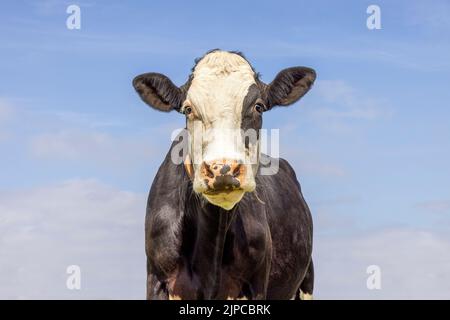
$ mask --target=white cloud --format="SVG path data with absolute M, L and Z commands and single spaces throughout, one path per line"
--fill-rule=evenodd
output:
M 14 117 L 15 111 L 15 110 L 12 105 L 9 101 L 0 97 L 0 130 L 5 127 L 6 124 Z
M 7 139 L 10 135 L 10 133 L 6 128 L 8 121 L 11 120 L 14 114 L 14 110 L 10 103 L 4 99 L 0 98 L 0 142 L 1 142 Z
M 0 99 L 0 125 L 11 117 L 13 113 L 13 110 L 9 103 L 2 99 Z
M 38 134 L 31 138 L 29 147 L 32 155 L 40 159 L 44 159 L 52 161 L 75 161 L 84 165 L 101 164 L 104 166 L 123 167 L 131 166 L 142 163 L 148 163 L 153 155 L 160 157 L 163 152 L 159 146 L 151 139 L 151 135 L 140 134 L 132 135 L 113 135 L 107 132 L 92 130 L 85 130 L 74 129 L 70 130 L 62 130 L 54 132 Z M 170 141 L 168 137 L 166 145 L 167 150 L 170 142 Z
M 119 119 L 97 114 L 48 110 L 40 112 L 24 112 L 26 119 L 30 118 L 36 119 L 31 125 L 30 134 L 26 137 L 27 141 L 26 145 L 28 153 L 35 159 L 62 164 L 70 163 L 79 166 L 97 167 L 100 165 L 102 169 L 135 168 L 142 166 L 147 166 L 155 160 L 159 162 L 168 150 L 171 143 L 170 138 L 172 131 L 181 125 L 175 121 L 165 122 L 147 128 Z M 161 137 L 155 140 L 155 136 Z
M 448 19 L 448 15 L 450 11 L 450 2 L 443 0 L 436 0 L 434 1 L 417 1 L 413 2 L 407 6 L 405 13 L 407 23 L 411 25 L 418 25 L 433 29 L 439 32 L 450 29 L 450 20 Z
M 120 190 L 93 180 L 71 180 L 58 184 L 26 190 L 0 192 L 0 294 L 0 298 L 38 298 L 42 299 L 51 298 L 130 298 L 143 299 L 145 295 L 144 219 L 146 195 Z M 423 299 L 432 298 L 449 298 L 450 286 L 450 238 L 421 230 L 402 228 L 355 234 L 350 233 L 358 229 L 348 216 L 346 222 L 341 224 L 331 221 L 332 226 L 339 227 L 339 234 L 325 235 L 316 232 L 314 254 L 316 273 L 316 297 L 320 299 L 335 298 L 384 298 L 388 299 L 407 298 Z M 81 291 L 71 291 L 66 288 L 66 267 L 73 264 L 80 265 L 82 274 Z M 366 288 L 366 267 L 374 264 L 380 266 L 382 274 L 382 289 L 371 291 Z
M 447 39 L 443 37 L 436 39 L 421 35 L 417 30 L 408 30 L 415 33 L 415 39 L 409 38 L 404 40 L 383 38 L 376 41 L 370 36 L 361 34 L 353 34 L 337 38 L 332 33 L 332 38 L 321 37 L 320 41 L 315 37 L 309 40 L 305 39 L 290 41 L 275 39 L 264 39 L 272 44 L 267 50 L 260 50 L 250 44 L 243 44 L 242 48 L 248 48 L 248 51 L 254 52 L 253 56 L 272 57 L 297 57 L 313 58 L 313 62 L 319 58 L 343 60 L 347 65 L 364 62 L 370 64 L 385 65 L 401 69 L 406 69 L 423 72 L 447 72 L 450 66 L 447 56 L 450 48 Z M 418 18 L 414 17 L 420 9 L 409 11 L 409 19 L 415 24 L 431 24 L 435 17 L 439 22 L 433 24 L 438 36 L 446 25 L 450 27 L 450 23 L 445 22 L 445 17 L 440 17 L 445 10 L 439 13 L 439 9 L 431 9 L 426 17 Z M 432 45 L 439 46 L 439 50 L 428 50 Z M 311 35 L 318 31 L 313 29 Z M 428 1 L 423 3 L 428 6 Z
M 311 107 L 311 115 L 315 118 L 337 120 L 353 119 L 360 120 L 373 120 L 390 116 L 393 112 L 388 110 L 385 103 L 371 97 L 365 96 L 357 92 L 357 90 L 344 81 L 338 80 L 322 80 L 317 82 L 314 88 L 315 94 L 319 96 L 321 106 Z
M 46 116 L 54 117 L 58 118 L 58 122 L 69 123 L 81 127 L 92 128 L 123 127 L 129 125 L 122 119 L 108 119 L 108 117 L 104 115 L 98 115 L 89 113 L 85 113 L 69 111 L 48 111 Z
M 317 200 L 313 202 L 314 205 L 322 207 L 331 207 L 343 205 L 352 205 L 361 201 L 361 197 L 352 195 L 342 195 L 344 196 L 339 196 L 334 198 Z
M 432 201 L 427 201 L 421 202 L 416 204 L 415 207 L 423 211 L 433 213 L 441 214 L 450 212 L 450 201 L 446 200 L 430 200 Z
M 313 150 L 306 144 L 302 141 L 296 141 L 297 148 L 291 148 L 288 141 L 283 141 L 280 149 L 283 151 L 282 156 L 283 158 L 288 159 L 288 161 L 297 171 L 298 176 L 309 175 L 328 178 L 340 178 L 348 176 L 349 172 L 341 164 L 331 161 L 323 155 Z
M 450 239 L 448 235 L 442 236 L 425 231 L 404 228 L 346 236 L 316 236 L 315 246 L 316 288 L 316 297 L 325 299 L 450 299 Z M 366 286 L 367 275 L 366 268 L 370 265 L 377 265 L 381 267 L 382 290 L 368 290 Z
M 73 1 L 65 0 L 41 0 L 37 1 L 33 1 L 33 5 L 35 9 L 38 14 L 47 16 L 48 15 L 61 14 L 61 12 L 65 12 L 66 7 L 74 3 Z M 76 4 L 82 8 L 91 7 L 95 4 L 91 2 L 77 1 Z
M 146 200 L 145 195 L 119 190 L 93 180 L 72 180 L 60 184 L 34 189 L 0 193 L 0 283 L 0 298 L 145 298 L 145 286 L 144 220 Z M 66 267 L 73 264 L 80 265 L 82 274 L 82 289 L 78 291 L 71 291 L 66 288 Z
M 318 162 L 309 160 L 304 158 L 305 159 L 299 160 L 298 168 L 301 176 L 302 173 L 309 174 L 317 175 L 327 177 L 345 177 L 347 174 L 345 170 L 337 165 L 329 163 Z

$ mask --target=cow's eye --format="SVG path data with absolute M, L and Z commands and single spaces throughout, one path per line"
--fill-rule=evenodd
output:
M 254 107 L 256 112 L 261 113 L 263 113 L 265 109 L 264 105 L 260 104 L 262 103 L 256 103 Z
M 192 107 L 188 106 L 187 106 L 183 109 L 183 113 L 186 115 L 188 115 L 192 113 Z

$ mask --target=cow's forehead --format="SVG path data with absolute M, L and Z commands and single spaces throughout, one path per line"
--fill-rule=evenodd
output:
M 197 64 L 194 68 L 193 73 L 194 78 L 202 75 L 209 76 L 217 76 L 215 77 L 225 76 L 229 75 L 233 73 L 245 73 L 250 75 L 254 78 L 254 72 L 251 66 L 247 60 L 240 55 L 236 53 L 224 51 L 214 51 L 204 56 Z
M 187 100 L 194 105 L 203 116 L 213 116 L 229 111 L 239 116 L 242 109 L 242 105 L 250 87 L 255 83 L 255 73 L 248 61 L 241 56 L 237 54 L 224 51 L 216 51 L 208 54 L 199 61 L 193 71 L 191 83 L 187 95 Z

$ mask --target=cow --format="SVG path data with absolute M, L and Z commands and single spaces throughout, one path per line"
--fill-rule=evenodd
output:
M 305 67 L 293 67 L 281 70 L 270 84 L 265 84 L 246 58 L 239 52 L 214 49 L 197 60 L 186 83 L 178 88 L 167 76 L 157 73 L 145 73 L 134 78 L 133 85 L 143 101 L 154 109 L 165 112 L 176 111 L 186 116 L 186 135 L 174 140 L 152 183 L 148 198 L 145 222 L 145 237 L 147 261 L 147 299 L 300 299 L 312 297 L 314 277 L 312 257 L 312 218 L 293 169 L 286 160 L 269 157 L 260 151 L 260 132 L 263 114 L 277 106 L 289 106 L 306 94 L 314 83 L 317 74 L 313 69 Z M 249 130 L 258 133 L 250 139 L 242 133 Z M 178 150 L 181 140 L 187 147 Z M 182 161 L 174 161 L 174 154 L 181 157 Z

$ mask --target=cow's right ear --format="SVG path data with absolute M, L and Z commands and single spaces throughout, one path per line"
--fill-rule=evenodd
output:
M 155 109 L 166 112 L 180 109 L 183 99 L 183 91 L 178 87 L 165 75 L 157 73 L 147 73 L 135 77 L 133 81 L 133 86 L 140 96 L 142 100 Z

